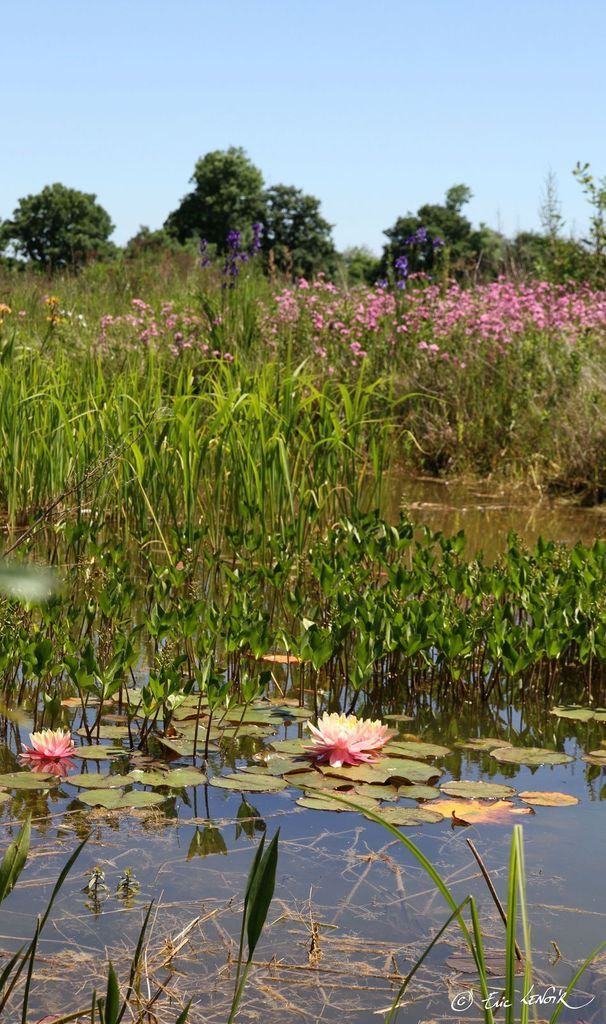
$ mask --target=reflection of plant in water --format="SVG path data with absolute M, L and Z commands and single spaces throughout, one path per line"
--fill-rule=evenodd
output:
M 95 915 L 100 914 L 102 909 L 102 903 L 109 898 L 110 893 L 105 881 L 105 874 L 103 870 L 99 865 L 95 865 L 91 870 L 87 872 L 89 879 L 82 891 L 86 893 L 88 898 L 85 904 Z
M 124 902 L 125 906 L 132 907 L 134 900 L 140 889 L 140 884 L 136 878 L 132 869 L 126 868 L 123 874 L 118 881 L 116 889 L 116 896 Z

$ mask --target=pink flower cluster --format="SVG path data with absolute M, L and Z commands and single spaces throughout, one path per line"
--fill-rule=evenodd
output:
M 409 280 L 410 287 L 397 295 L 387 289 L 359 287 L 347 292 L 320 278 L 312 283 L 301 279 L 297 286 L 284 288 L 274 296 L 272 305 L 262 307 L 261 324 L 266 342 L 274 353 L 285 335 L 324 361 L 356 366 L 370 354 L 381 359 L 387 366 L 395 357 L 407 359 L 412 355 L 442 362 L 463 370 L 469 360 L 478 355 L 493 361 L 505 355 L 512 343 L 540 334 L 560 343 L 575 345 L 588 334 L 606 340 L 606 292 L 593 290 L 588 284 L 557 285 L 542 281 L 519 283 L 503 278 L 492 283 L 465 288 L 453 282 L 441 287 L 418 275 Z
M 100 325 L 99 342 L 103 350 L 109 348 L 112 341 L 147 346 L 154 344 L 166 347 L 175 356 L 189 349 L 195 349 L 205 356 L 215 358 L 221 358 L 230 363 L 235 357 L 229 352 L 223 352 L 211 346 L 209 326 L 203 318 L 190 309 L 177 311 L 173 302 L 165 302 L 157 315 L 153 307 L 140 298 L 135 298 L 130 301 L 134 311 L 121 316 L 105 315 L 101 318 Z

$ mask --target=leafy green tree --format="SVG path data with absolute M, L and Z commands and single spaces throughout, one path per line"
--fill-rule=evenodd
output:
M 183 251 L 183 246 L 171 235 L 165 229 L 151 230 L 148 226 L 142 225 L 139 230 L 126 244 L 124 248 L 124 256 L 128 259 L 148 258 L 152 259 L 167 254 L 173 254 Z M 195 247 L 192 242 L 191 248 L 195 253 Z
M 254 222 L 263 220 L 263 177 L 261 172 L 249 159 L 242 147 L 231 147 L 224 151 L 216 149 L 197 161 L 191 181 L 195 187 L 182 200 L 178 208 L 169 215 L 164 224 L 166 231 L 181 243 L 192 237 L 204 238 L 221 252 L 226 250 L 228 233 L 233 230 L 246 231 Z
M 366 245 L 349 247 L 342 252 L 340 258 L 347 285 L 366 284 L 373 284 L 380 275 L 380 261 Z
M 113 255 L 115 248 L 108 240 L 114 228 L 109 215 L 101 205 L 96 202 L 96 195 L 82 192 L 56 183 L 42 189 L 40 193 L 20 199 L 11 219 L 3 222 L 0 229 L 0 239 L 3 246 L 39 265 L 54 270 L 66 267 L 78 267 L 92 258 L 101 258 Z
M 461 211 L 473 196 L 468 186 L 459 183 L 448 190 L 443 204 L 426 204 L 420 207 L 415 214 L 411 213 L 399 218 L 392 227 L 384 231 L 389 241 L 384 248 L 380 271 L 384 277 L 393 266 L 395 258 L 406 255 L 409 272 L 425 271 L 430 273 L 435 269 L 438 259 L 447 262 L 449 270 L 458 274 L 472 271 L 479 267 L 486 277 L 495 272 L 494 264 L 499 247 L 498 242 L 499 236 L 484 225 L 476 230 Z
M 310 276 L 320 271 L 332 273 L 336 265 L 336 252 L 332 238 L 332 226 L 320 214 L 320 200 L 293 186 L 279 184 L 266 190 L 264 194 L 264 203 L 262 248 L 267 255 L 271 252 L 274 266 L 282 272 L 298 276 Z

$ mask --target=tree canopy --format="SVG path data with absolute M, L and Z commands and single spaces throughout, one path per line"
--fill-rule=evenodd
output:
M 35 263 L 53 270 L 82 264 L 91 258 L 105 257 L 114 253 L 114 246 L 108 240 L 114 228 L 109 215 L 101 205 L 96 202 L 96 195 L 69 188 L 59 183 L 42 188 L 40 193 L 20 199 L 11 219 L 3 221 L 0 230 L 0 237 L 3 247 L 11 249 Z
M 204 238 L 221 252 L 226 250 L 228 233 L 233 230 L 246 231 L 254 222 L 263 220 L 263 177 L 261 172 L 249 159 L 242 147 L 231 147 L 225 151 L 217 150 L 208 153 L 197 161 L 190 181 L 195 186 L 182 200 L 179 206 L 166 219 L 164 228 L 181 243 L 192 237 Z
M 273 263 L 278 270 L 297 276 L 309 276 L 320 271 L 330 272 L 335 268 L 336 254 L 331 235 L 332 227 L 320 214 L 320 200 L 292 186 L 279 184 L 266 190 L 264 194 L 264 211 L 262 217 L 264 228 L 262 247 L 267 254 L 271 253 Z
M 392 227 L 384 231 L 390 242 L 384 247 L 381 270 L 384 275 L 399 256 L 406 255 L 409 272 L 423 271 L 431 272 L 443 248 L 447 249 L 450 266 L 455 271 L 493 261 L 498 247 L 499 235 L 482 225 L 476 230 L 461 211 L 472 197 L 471 189 L 463 184 L 457 184 L 448 189 L 443 204 L 424 204 L 417 211 L 398 218 Z

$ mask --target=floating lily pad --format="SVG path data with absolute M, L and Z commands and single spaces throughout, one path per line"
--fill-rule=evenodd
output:
M 484 751 L 489 752 L 495 749 L 505 747 L 511 746 L 510 741 L 506 741 L 491 737 L 483 738 L 472 738 L 465 741 L 459 741 L 455 744 L 458 748 L 475 751 Z
M 591 751 L 580 759 L 589 764 L 606 767 L 606 748 L 602 748 Z
M 12 789 L 25 790 L 46 789 L 62 780 L 52 773 L 31 771 L 21 771 L 23 772 L 8 773 L 0 775 L 0 787 Z
M 339 768 L 331 766 L 319 766 L 323 773 L 342 777 L 355 782 L 380 783 L 385 782 L 392 778 L 398 778 L 411 784 L 416 783 L 426 784 L 433 779 L 437 779 L 442 773 L 441 769 L 434 766 L 404 758 L 384 758 L 375 763 L 358 766 L 343 766 Z
M 357 805 L 370 809 L 379 809 L 379 805 L 378 801 L 363 797 L 355 794 L 350 798 L 345 794 L 339 794 L 339 800 L 332 800 L 326 796 L 307 796 L 301 797 L 296 801 L 297 805 L 311 809 L 333 811 L 357 811 L 359 807 L 353 806 L 349 808 L 341 799 L 351 799 Z
M 203 773 L 194 768 L 180 768 L 172 771 L 145 771 L 141 769 L 134 769 L 131 773 L 131 777 L 145 786 L 179 788 L 198 785 L 207 782 L 207 776 Z
M 520 799 L 531 805 L 547 807 L 555 807 L 575 805 L 579 803 L 579 799 L 569 794 L 557 792 L 524 791 L 519 794 Z
M 95 736 L 101 739 L 119 739 L 128 737 L 129 733 L 128 728 L 124 726 L 114 725 L 100 725 L 98 731 L 96 727 L 93 731 Z M 88 734 L 87 733 L 83 726 L 77 730 L 77 735 L 84 737 Z
M 501 762 L 531 766 L 548 765 L 559 765 L 573 762 L 574 758 L 564 753 L 546 749 L 534 747 L 521 748 L 510 746 L 491 751 L 490 756 Z
M 356 787 L 355 794 L 377 800 L 392 802 L 398 801 L 400 794 L 398 788 L 392 785 L 386 784 L 359 783 Z
M 108 789 L 121 788 L 127 785 L 131 785 L 135 780 L 135 774 L 133 771 L 133 775 L 110 775 L 99 773 L 77 774 L 67 776 L 60 781 L 80 788 L 91 789 Z
M 88 759 L 102 760 L 111 758 L 127 753 L 122 747 L 109 746 L 98 744 L 78 746 L 72 756 Z
M 347 780 L 334 776 L 324 775 L 318 771 L 299 772 L 285 776 L 285 780 L 292 786 L 296 788 L 309 788 L 327 790 L 336 790 L 346 787 L 352 787 L 352 783 Z
M 468 798 L 499 799 L 515 796 L 516 790 L 510 786 L 494 783 L 489 783 L 481 781 L 452 781 L 443 784 L 440 788 L 442 792 L 449 796 Z
M 152 806 L 162 803 L 165 797 L 160 794 L 139 790 L 124 794 L 120 790 L 112 789 L 98 789 L 79 794 L 78 799 L 89 806 L 100 806 L 108 810 L 115 810 L 127 808 L 138 808 Z
M 391 741 L 384 748 L 384 753 L 388 756 L 392 757 L 419 758 L 444 757 L 451 753 L 451 750 L 447 747 L 422 741 L 409 741 L 405 742 L 395 741 Z
M 381 817 L 391 824 L 400 827 L 409 827 L 425 824 L 436 823 L 444 819 L 441 812 L 419 807 L 415 808 L 399 807 L 394 808 L 385 808 L 380 811 Z
M 507 800 L 488 801 L 456 799 L 437 800 L 432 806 L 455 825 L 496 824 L 508 824 L 517 816 L 534 813 L 530 807 L 524 808 L 519 808 Z
M 305 739 L 300 739 L 278 740 L 271 742 L 271 748 L 282 755 L 287 754 L 301 755 L 309 752 L 310 742 L 310 738 Z
M 239 773 L 230 775 L 217 777 L 210 780 L 210 785 L 215 787 L 238 792 L 277 792 L 288 788 L 288 783 L 281 778 L 268 775 L 266 776 L 260 776 L 252 774 Z
M 409 715 L 403 714 L 387 714 L 383 716 L 384 720 L 388 721 L 397 722 L 412 721 L 414 717 Z
M 238 770 L 253 773 L 266 773 L 272 775 L 283 775 L 287 773 L 301 772 L 308 771 L 310 767 L 310 762 L 306 759 L 301 759 L 276 757 L 269 760 L 265 763 L 249 766 L 243 766 Z
M 594 719 L 595 713 L 594 709 L 577 705 L 568 705 L 566 706 L 558 706 L 551 709 L 550 714 L 560 718 L 583 722 L 586 722 Z
M 398 795 L 399 799 L 409 799 L 426 801 L 437 799 L 440 795 L 439 790 L 432 786 L 424 785 L 416 785 L 401 785 L 398 789 Z

